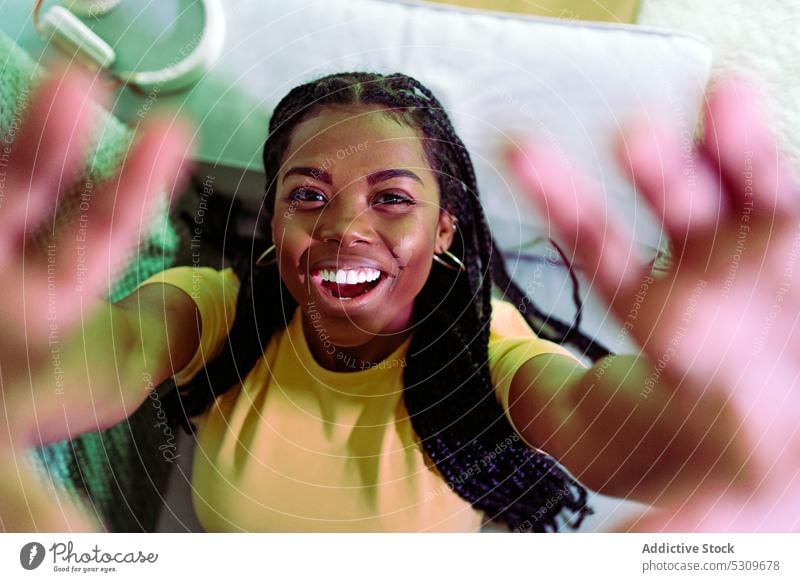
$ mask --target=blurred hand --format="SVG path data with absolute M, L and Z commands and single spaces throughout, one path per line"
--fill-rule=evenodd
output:
M 620 137 L 617 159 L 660 220 L 674 250 L 674 264 L 665 277 L 651 278 L 649 267 L 637 257 L 631 233 L 603 210 L 601 198 L 554 153 L 535 143 L 510 150 L 511 168 L 531 199 L 548 218 L 559 239 L 570 247 L 594 290 L 608 303 L 609 309 L 652 365 L 653 375 L 667 380 L 677 396 L 693 403 L 706 390 L 722 391 L 741 422 L 736 437 L 746 444 L 758 479 L 749 492 L 705 491 L 680 508 L 638 523 L 644 530 L 675 529 L 682 531 L 760 528 L 778 531 L 800 528 L 796 517 L 791 521 L 780 511 L 794 504 L 793 516 L 799 515 L 800 491 L 794 477 L 800 458 L 800 432 L 796 429 L 800 398 L 794 383 L 800 371 L 800 334 L 794 329 L 800 310 L 796 281 L 800 274 L 800 193 L 791 171 L 779 153 L 757 91 L 742 79 L 730 78 L 717 83 L 706 98 L 703 138 L 694 146 L 681 144 L 681 137 L 655 118 L 641 119 Z
M 0 483 L 0 533 L 23 532 L 81 532 L 102 531 L 102 526 L 83 510 L 57 491 L 45 486 L 43 480 L 35 474 L 26 457 L 20 452 L 6 449 L 0 451 L 0 472 L 4 476 Z
M 47 492 L 37 490 L 38 485 L 22 462 L 22 454 L 10 450 L 27 444 L 26 436 L 36 429 L 36 408 L 56 398 L 59 369 L 69 367 L 63 360 L 70 339 L 102 303 L 118 267 L 131 257 L 152 216 L 160 193 L 173 192 L 188 145 L 188 128 L 179 120 L 160 118 L 145 123 L 116 176 L 104 184 L 88 184 L 79 213 L 65 228 L 53 229 L 53 213 L 60 193 L 77 177 L 90 138 L 92 102 L 105 98 L 94 87 L 100 81 L 74 70 L 50 78 L 36 88 L 9 157 L 5 179 L 0 185 L 0 319 L 3 323 L 0 344 L 0 450 L 7 468 L 13 464 L 18 479 L 7 483 L 1 505 L 15 508 L 15 513 L 2 516 L 6 531 L 25 528 L 37 514 L 40 522 L 59 524 L 58 515 L 66 515 Z M 31 233 L 43 229 L 53 233 L 45 250 L 30 241 Z M 90 360 L 72 366 L 94 365 Z

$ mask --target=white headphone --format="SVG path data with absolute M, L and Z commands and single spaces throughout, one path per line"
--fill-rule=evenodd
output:
M 178 91 L 196 82 L 209 70 L 221 53 L 224 44 L 225 28 L 224 13 L 220 0 L 202 0 L 205 16 L 205 25 L 202 35 L 194 49 L 177 63 L 161 70 L 136 72 L 111 72 L 110 68 L 116 60 L 116 54 L 113 48 L 75 15 L 94 17 L 102 16 L 117 6 L 120 0 L 70 0 L 68 9 L 62 6 L 52 6 L 39 22 L 38 13 L 43 0 L 37 0 L 33 12 L 34 26 L 42 39 L 50 42 L 70 56 L 78 56 L 89 65 L 99 70 L 106 70 L 120 82 L 131 85 L 145 92 L 155 89 L 164 93 Z

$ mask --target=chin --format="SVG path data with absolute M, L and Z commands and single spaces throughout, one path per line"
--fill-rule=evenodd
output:
M 308 321 L 316 321 L 316 325 L 319 329 L 324 330 L 331 342 L 337 346 L 343 348 L 360 346 L 366 344 L 380 334 L 383 328 L 382 323 L 373 318 L 368 318 L 364 320 L 360 317 L 348 317 L 344 315 L 334 315 L 322 312 L 318 309 L 316 311 L 305 309 L 304 314 Z

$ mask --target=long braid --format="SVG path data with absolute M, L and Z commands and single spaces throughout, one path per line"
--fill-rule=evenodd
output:
M 508 276 L 483 214 L 471 159 L 442 107 L 430 91 L 413 78 L 398 74 L 386 76 L 363 73 L 346 73 L 329 76 L 293 89 L 275 108 L 264 150 L 264 161 L 268 182 L 263 208 L 265 215 L 259 222 L 262 240 L 272 240 L 270 222 L 279 167 L 294 126 L 327 104 L 377 104 L 406 125 L 417 128 L 424 137 L 423 146 L 430 165 L 439 180 L 442 207 L 452 210 L 458 221 L 458 231 L 450 250 L 463 259 L 468 271 L 464 274 L 434 267 L 414 306 L 415 330 L 408 352 L 409 365 L 404 369 L 404 399 L 413 426 L 424 449 L 451 488 L 492 519 L 505 522 L 516 531 L 554 531 L 560 528 L 558 519 L 565 510 L 576 515 L 570 526 L 577 527 L 590 510 L 586 505 L 587 492 L 545 453 L 531 450 L 519 439 L 496 399 L 487 363 L 493 281 L 510 300 L 527 306 L 524 316 L 536 331 L 544 320 L 561 335 L 557 340 L 578 340 L 589 346 L 593 341 L 555 319 L 545 317 Z M 182 390 L 180 403 L 189 416 L 204 411 L 218 395 L 240 382 L 261 355 L 275 332 L 286 326 L 297 306 L 281 281 L 277 266 L 254 271 L 252 247 L 233 266 L 242 283 L 235 319 L 225 350 Z M 263 297 L 280 297 L 280 309 Z

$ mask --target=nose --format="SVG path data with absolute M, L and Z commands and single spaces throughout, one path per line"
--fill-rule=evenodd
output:
M 316 229 L 318 238 L 324 242 L 336 243 L 345 248 L 359 242 L 371 242 L 374 234 L 369 218 L 368 208 L 360 203 L 356 197 L 343 195 L 339 192 L 322 211 Z

